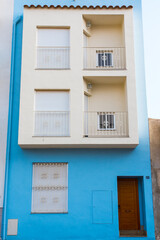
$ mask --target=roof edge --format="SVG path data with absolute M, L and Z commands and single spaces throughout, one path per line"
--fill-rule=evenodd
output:
M 55 5 L 48 5 L 50 6 L 46 5 L 24 5 L 24 8 L 59 8 L 63 9 L 66 8 L 71 9 L 69 8 L 76 9 L 129 9 L 134 7 L 132 5 L 126 6 L 125 5 L 121 6 L 116 5 L 116 6 L 109 5 L 109 6 L 104 5 L 102 6 L 96 5 L 98 6 L 89 5 L 91 6 L 85 6 L 87 5 L 82 6 L 78 5 L 77 6 L 69 5 L 71 6 L 63 5 L 64 6 L 59 5 L 53 6 Z

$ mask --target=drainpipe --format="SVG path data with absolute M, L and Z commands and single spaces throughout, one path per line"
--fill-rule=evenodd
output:
M 2 240 L 5 240 L 6 238 L 6 230 L 7 222 L 6 216 L 7 204 L 7 200 L 8 182 L 8 174 L 9 166 L 10 154 L 11 140 L 12 122 L 12 116 L 13 98 L 13 92 L 14 80 L 15 62 L 15 55 L 16 37 L 16 28 L 18 23 L 22 20 L 22 16 L 18 16 L 13 22 L 12 41 L 12 49 L 11 64 L 10 83 L 9 103 L 8 118 L 8 123 L 7 140 L 6 157 L 5 176 L 4 195 L 3 209 L 2 228 Z

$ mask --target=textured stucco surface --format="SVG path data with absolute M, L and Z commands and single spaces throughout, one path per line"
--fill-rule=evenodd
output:
M 149 119 L 149 123 L 150 141 L 151 161 L 152 171 L 152 175 L 153 193 L 153 201 L 154 209 L 155 227 L 155 232 L 158 240 L 159 238 L 160 240 L 160 119 Z

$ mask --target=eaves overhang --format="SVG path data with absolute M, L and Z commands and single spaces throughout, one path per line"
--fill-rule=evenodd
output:
M 63 8 L 74 9 L 129 9 L 134 7 L 131 5 L 127 6 L 125 5 L 121 6 L 115 5 L 117 6 L 108 5 L 110 6 L 102 5 L 103 6 L 98 5 L 94 6 L 92 5 L 86 6 L 88 5 L 79 6 L 81 5 L 74 5 L 76 6 L 72 5 L 68 6 L 69 5 L 36 5 L 30 4 L 32 5 L 24 5 L 25 8 L 58 8 L 65 9 Z

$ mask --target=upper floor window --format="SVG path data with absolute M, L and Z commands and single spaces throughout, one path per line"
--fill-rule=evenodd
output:
M 46 28 L 38 28 L 37 45 L 37 68 L 44 69 L 68 69 L 70 66 L 70 30 L 68 29 L 47 28 Z
M 67 91 L 36 91 L 35 94 L 35 99 L 34 130 L 34 136 L 62 136 L 69 136 L 69 92 Z

